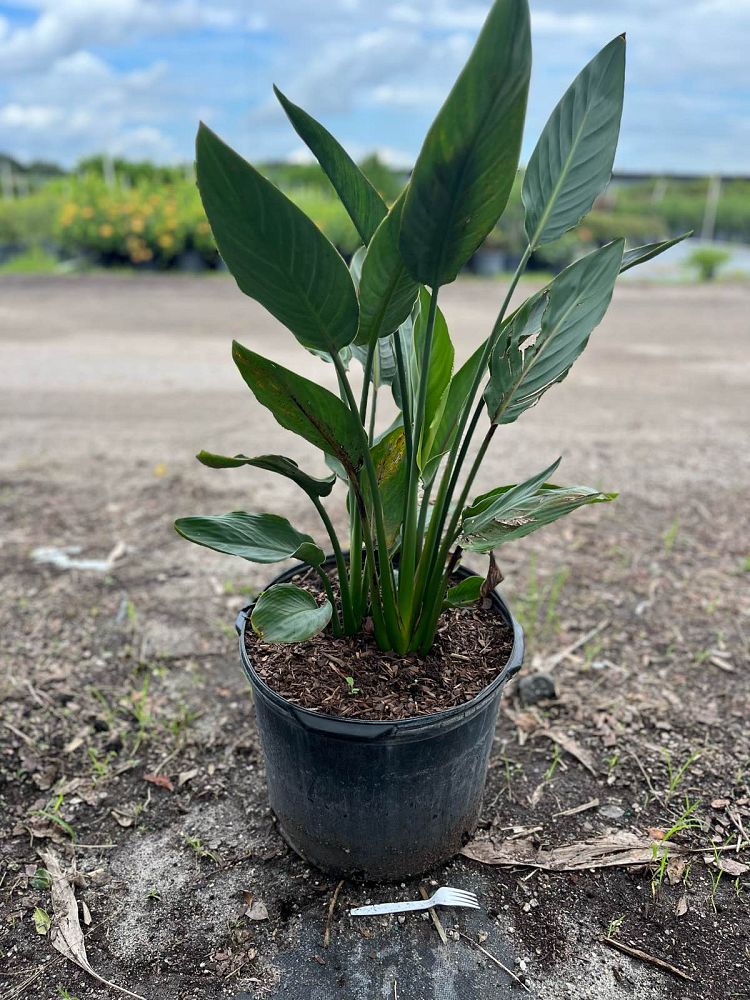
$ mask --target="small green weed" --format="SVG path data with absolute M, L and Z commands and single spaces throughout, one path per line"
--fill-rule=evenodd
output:
M 653 861 L 658 865 L 651 882 L 652 894 L 655 895 L 663 883 L 669 858 L 669 842 L 680 833 L 690 829 L 703 827 L 702 821 L 694 815 L 702 800 L 690 801 L 686 795 L 682 813 L 672 826 L 667 830 L 661 840 L 654 842 L 652 846 Z
M 678 768 L 673 765 L 671 754 L 668 750 L 662 750 L 666 762 L 668 784 L 665 793 L 665 802 L 668 803 L 680 786 L 688 770 L 702 755 L 703 751 L 699 750 L 693 751 L 683 763 Z
M 544 776 L 547 781 L 551 780 L 555 773 L 561 761 L 561 751 L 559 745 L 555 744 L 554 746 L 552 758 L 549 766 Z
M 186 846 L 190 848 L 199 858 L 209 858 L 217 864 L 221 864 L 221 860 L 217 853 L 204 846 L 199 838 L 185 835 L 183 839 Z
M 34 811 L 34 814 L 42 817 L 57 825 L 74 843 L 77 839 L 77 836 L 71 824 L 63 818 L 60 812 L 63 804 L 64 798 L 63 794 L 59 794 L 43 809 Z
M 517 614 L 525 633 L 527 645 L 531 648 L 539 649 L 552 642 L 560 628 L 558 607 L 562 591 L 570 573 L 569 567 L 561 567 L 548 582 L 541 581 L 537 571 L 536 558 L 532 557 L 529 567 L 529 576 L 526 593 L 521 596 L 517 603 Z
M 675 517 L 675 518 L 667 530 L 663 533 L 663 546 L 665 554 L 671 553 L 675 546 L 679 533 L 679 518 Z

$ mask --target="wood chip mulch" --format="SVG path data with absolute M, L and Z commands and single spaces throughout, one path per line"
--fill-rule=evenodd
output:
M 509 659 L 513 644 L 513 630 L 495 610 L 476 607 L 447 610 L 441 620 L 436 640 L 429 654 L 424 659 L 413 653 L 403 657 L 380 651 L 371 636 L 363 634 L 338 639 L 324 633 L 306 642 L 284 645 L 270 645 L 260 640 L 248 629 L 245 634 L 246 650 L 258 674 L 271 688 L 296 705 L 329 715 L 367 720 L 396 720 L 438 712 L 469 701 L 496 678 Z

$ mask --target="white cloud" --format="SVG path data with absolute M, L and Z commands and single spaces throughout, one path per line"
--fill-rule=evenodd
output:
M 123 153 L 131 140 L 149 153 L 144 154 L 161 160 L 178 158 L 178 152 L 159 127 L 166 110 L 154 102 L 154 93 L 166 74 L 166 66 L 161 63 L 119 74 L 99 57 L 87 51 L 80 51 L 58 59 L 46 72 L 36 75 L 32 99 L 25 84 L 15 87 L 11 99 L 0 106 L 0 148 L 20 148 L 25 157 L 48 156 L 51 136 L 60 151 L 75 150 L 72 156 L 94 152 Z
M 384 84 L 375 87 L 371 94 L 371 99 L 374 104 L 397 108 L 418 108 L 438 106 L 445 95 L 444 89 L 436 85 L 423 84 L 423 85 L 406 83 L 402 85 Z
M 249 17 L 236 8 L 218 3 L 205 3 L 198 0 L 43 0 L 36 5 L 40 14 L 31 24 L 9 29 L 7 25 L 4 32 L 0 33 L 0 71 L 4 75 L 43 69 L 59 58 L 94 45 L 122 46 L 144 36 L 176 33 L 188 29 L 201 28 L 230 29 L 239 24 L 246 27 L 259 21 L 256 16 Z

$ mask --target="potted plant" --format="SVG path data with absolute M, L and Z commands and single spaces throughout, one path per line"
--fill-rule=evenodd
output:
M 408 185 L 389 208 L 337 141 L 308 114 L 275 91 L 294 128 L 316 156 L 356 227 L 361 243 L 348 268 L 333 246 L 299 208 L 202 124 L 197 137 L 197 182 L 219 251 L 242 291 L 263 304 L 311 354 L 334 366 L 339 395 L 235 342 L 232 357 L 251 392 L 281 425 L 324 453 L 332 475 L 317 479 L 280 454 L 225 457 L 201 451 L 199 460 L 212 468 L 256 467 L 287 477 L 308 496 L 330 541 L 332 556 L 278 513 L 235 513 L 180 518 L 176 530 L 192 542 L 263 564 L 295 558 L 300 565 L 272 582 L 238 620 L 241 660 L 253 689 L 270 799 L 284 836 L 295 850 L 320 867 L 368 877 L 395 878 L 423 871 L 455 854 L 477 821 L 501 688 L 522 663 L 523 634 L 495 587 L 500 577 L 492 552 L 584 505 L 612 500 L 615 494 L 552 482 L 559 460 L 526 480 L 472 497 L 472 486 L 497 429 L 516 420 L 567 374 L 607 309 L 618 273 L 666 249 L 666 242 L 627 251 L 618 239 L 577 261 L 512 311 L 510 300 L 532 252 L 576 226 L 609 180 L 621 119 L 626 39 L 617 36 L 584 68 L 554 110 L 528 163 L 523 182 L 526 246 L 488 337 L 469 359 L 453 372 L 454 352 L 438 300 L 441 287 L 454 280 L 503 213 L 518 167 L 531 63 L 527 0 L 496 0 L 465 67 L 429 130 Z M 323 503 L 340 480 L 348 492 L 348 547 Z M 386 431 L 376 434 L 376 406 L 388 387 L 398 414 Z M 473 575 L 459 566 L 465 552 L 490 555 L 487 574 Z M 358 397 L 351 378 L 357 364 L 364 370 Z M 470 450 L 477 430 L 483 435 L 475 456 Z

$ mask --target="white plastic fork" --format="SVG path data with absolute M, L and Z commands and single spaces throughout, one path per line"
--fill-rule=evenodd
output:
M 438 889 L 430 898 L 422 900 L 374 904 L 351 909 L 349 914 L 355 916 L 375 915 L 428 910 L 436 906 L 443 906 L 473 908 L 478 909 L 479 904 L 475 894 L 461 889 L 445 886 Z

